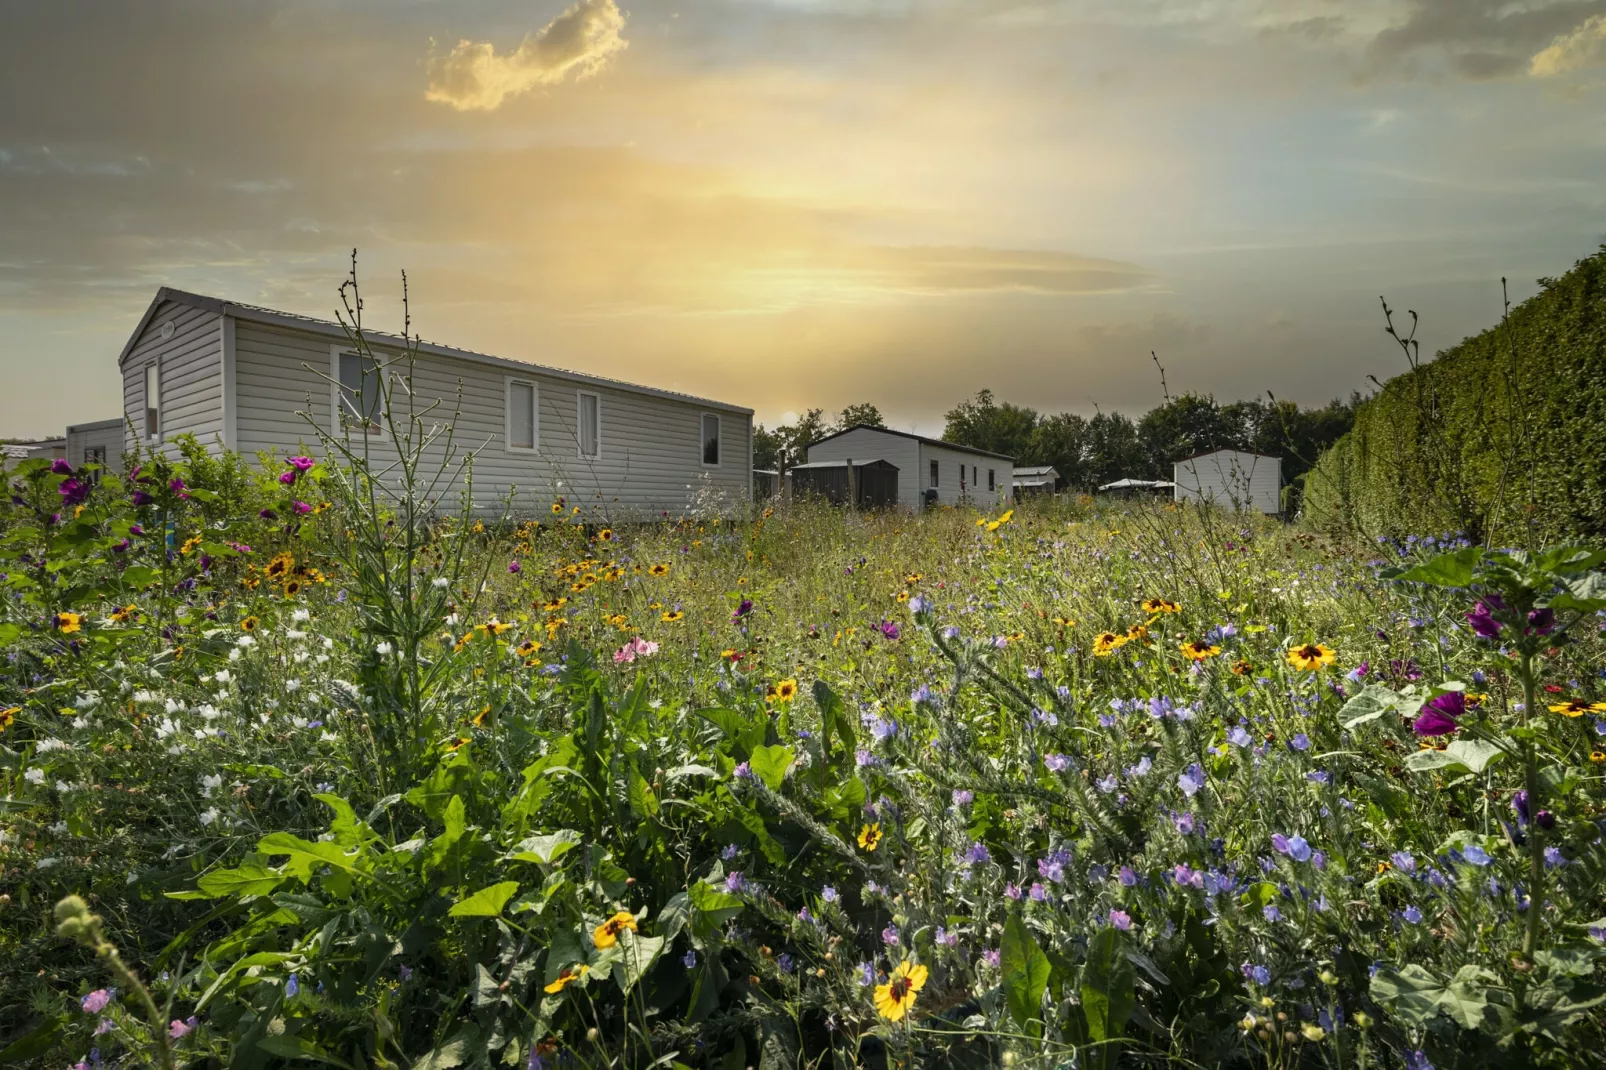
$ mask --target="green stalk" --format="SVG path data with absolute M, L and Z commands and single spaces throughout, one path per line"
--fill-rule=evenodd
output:
M 1532 739 L 1524 739 L 1525 788 L 1527 793 L 1529 817 L 1529 903 L 1521 955 L 1525 961 L 1531 963 L 1538 941 L 1544 894 L 1542 883 L 1544 876 L 1544 862 L 1538 815 L 1541 808 L 1540 784 Z M 1528 726 L 1533 716 L 1536 698 L 1536 686 L 1532 651 L 1525 651 L 1523 657 L 1523 683 L 1525 699 L 1524 726 Z

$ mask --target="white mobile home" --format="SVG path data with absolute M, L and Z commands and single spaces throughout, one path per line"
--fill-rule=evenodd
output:
M 990 508 L 1010 500 L 1014 458 L 885 428 L 857 425 L 811 443 L 808 448 L 808 462 L 853 460 L 856 465 L 875 460 L 887 461 L 898 469 L 898 506 L 918 511 L 931 503 L 953 505 L 964 503 Z
M 1196 455 L 1174 463 L 1174 501 L 1209 501 L 1227 509 L 1260 511 L 1269 515 L 1281 512 L 1281 458 L 1234 450 L 1217 450 Z
M 746 500 L 751 496 L 752 410 L 729 403 L 422 342 L 411 382 L 418 408 L 439 401 L 426 423 L 451 424 L 457 455 L 472 451 L 475 505 L 491 511 L 509 492 L 519 513 L 544 508 L 557 496 L 613 519 L 681 512 L 692 497 Z M 119 357 L 126 415 L 132 430 L 125 447 L 161 448 L 179 434 L 191 433 L 211 450 L 287 452 L 317 440 L 312 424 L 336 436 L 349 431 L 372 451 L 376 470 L 391 450 L 373 411 L 382 372 L 391 376 L 393 396 L 401 399 L 398 377 L 406 373 L 403 338 L 365 331 L 378 365 L 355 352 L 341 324 L 164 288 L 153 301 Z M 396 399 L 397 416 L 405 417 L 405 403 Z
M 1035 494 L 1046 494 L 1051 495 L 1055 492 L 1060 475 L 1054 467 L 1049 466 L 1014 467 L 1012 478 L 1013 489 L 1017 497 Z
M 113 419 L 67 426 L 65 440 L 66 458 L 75 469 L 87 464 L 100 464 L 103 471 L 121 473 L 125 434 L 124 421 Z

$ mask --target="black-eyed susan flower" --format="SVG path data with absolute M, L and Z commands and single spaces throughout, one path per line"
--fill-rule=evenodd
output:
M 72 634 L 81 631 L 82 625 L 82 617 L 77 613 L 70 611 L 61 611 L 53 617 L 53 626 L 63 634 Z
M 1314 671 L 1333 663 L 1336 658 L 1336 651 L 1320 643 L 1309 643 L 1289 650 L 1286 656 L 1288 663 L 1295 668 L 1302 671 Z
M 604 949 L 617 945 L 621 931 L 628 930 L 634 932 L 638 931 L 637 922 L 633 914 L 627 911 L 618 911 L 594 929 L 593 944 L 599 949 Z
M 1230 670 L 1234 675 L 1243 676 L 1247 676 L 1253 673 L 1254 667 L 1252 663 L 1246 659 L 1238 659 L 1231 665 Z
M 255 615 L 244 617 L 239 623 L 239 626 L 242 631 L 249 632 L 256 630 L 259 624 L 259 620 Z
M 564 505 L 560 502 L 553 502 L 550 508 L 551 513 L 554 515 L 561 515 L 564 511 Z
M 1596 763 L 1606 762 L 1606 751 L 1600 750 L 1593 750 L 1590 754 L 1590 761 Z
M 271 578 L 277 578 L 288 574 L 294 569 L 295 561 L 293 555 L 287 552 L 282 552 L 273 557 L 264 568 L 264 573 Z
M 527 639 L 516 648 L 516 653 L 524 657 L 529 657 L 539 652 L 542 647 L 541 643 L 532 639 Z
M 774 692 L 775 701 L 783 703 L 789 703 L 795 699 L 798 689 L 798 682 L 794 679 L 789 678 L 781 681 L 775 685 Z
M 543 603 L 541 607 L 546 613 L 553 613 L 559 611 L 566 605 L 568 601 L 567 597 L 560 597 Z
M 1099 656 L 1108 656 L 1127 642 L 1127 638 L 1123 635 L 1108 631 L 1099 634 L 1094 641 L 1094 655 Z
M 1157 598 L 1149 598 L 1140 603 L 1141 608 L 1146 612 L 1152 614 L 1167 614 L 1181 612 L 1181 605 L 1169 600 Z
M 866 823 L 862 827 L 857 839 L 859 847 L 868 852 L 875 852 L 883 837 L 883 833 L 878 823 Z
M 684 618 L 684 612 L 679 610 L 669 610 L 661 613 L 661 620 L 665 622 L 678 622 Z
M 1126 630 L 1125 637 L 1129 641 L 1140 641 L 1149 637 L 1149 630 L 1146 625 L 1141 623 L 1133 625 Z
M 553 981 L 544 987 L 543 991 L 548 994 L 556 994 L 560 992 L 569 984 L 581 978 L 590 971 L 589 965 L 583 963 L 573 966 L 564 967 Z M 554 505 L 554 511 L 561 510 L 560 506 Z
M 492 708 L 490 704 L 486 704 L 472 719 L 471 722 L 475 728 L 483 727 L 491 712 Z
M 1202 661 L 1220 654 L 1222 648 L 1206 641 L 1201 640 L 1180 644 L 1180 649 L 1184 656 L 1193 661 Z
M 648 571 L 652 576 L 659 577 L 665 576 L 669 573 L 670 569 L 669 565 L 664 563 L 656 563 L 650 567 Z
M 301 580 L 293 578 L 285 582 L 283 589 L 284 596 L 291 599 L 301 591 L 303 584 Z
M 924 986 L 928 977 L 928 967 L 905 960 L 894 970 L 886 983 L 876 986 L 874 993 L 874 1001 L 879 1015 L 891 1021 L 901 1021 L 913 1006 L 917 994 Z
M 116 623 L 124 623 L 134 619 L 138 613 L 137 606 L 130 604 L 119 608 L 110 614 L 110 620 Z
M 12 706 L 0 710 L 0 732 L 4 732 L 14 721 L 16 715 L 21 711 L 22 707 L 18 706 Z
M 1074 619 L 1062 616 L 1054 616 L 1053 621 L 1058 627 L 1073 627 L 1076 623 Z
M 1606 702 L 1596 703 L 1590 703 L 1577 699 L 1573 699 L 1563 702 L 1549 705 L 1549 711 L 1573 718 L 1579 717 L 1586 713 L 1606 711 Z

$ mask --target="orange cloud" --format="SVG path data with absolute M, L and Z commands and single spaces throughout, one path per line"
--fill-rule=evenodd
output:
M 573 73 L 577 79 L 588 77 L 603 68 L 613 55 L 629 46 L 621 34 L 626 19 L 613 0 L 579 0 L 546 26 L 528 35 L 513 53 L 498 56 L 492 43 L 461 40 L 446 57 L 430 56 L 426 99 L 462 110 L 495 110 L 506 100 L 540 86 L 560 83 Z
M 1530 65 L 1530 74 L 1536 77 L 1552 77 L 1566 74 L 1587 67 L 1606 63 L 1606 15 L 1594 15 L 1569 33 L 1557 37 L 1551 45 L 1533 56 Z

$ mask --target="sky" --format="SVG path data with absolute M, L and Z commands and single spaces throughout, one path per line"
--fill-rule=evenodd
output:
M 1383 331 L 1378 298 L 1419 313 L 1424 354 L 1498 322 L 1503 275 L 1518 301 L 1606 240 L 1606 0 L 199 0 L 0 0 L 0 436 L 39 436 L 121 412 L 116 357 L 160 285 L 329 318 L 355 247 L 371 327 L 400 328 L 401 271 L 407 271 L 413 328 L 427 340 L 751 405 L 769 426 L 805 410 L 873 401 L 895 427 L 940 434 L 944 412 L 980 389 L 1045 412 L 1144 411 L 1161 399 L 1155 352 L 1171 391 L 1324 403 L 1405 368 Z

